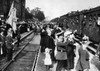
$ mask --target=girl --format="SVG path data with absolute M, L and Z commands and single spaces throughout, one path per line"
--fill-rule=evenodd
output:
M 50 53 L 51 49 L 47 48 L 45 50 L 45 55 L 44 64 L 46 67 L 46 71 L 48 71 L 49 70 L 51 65 L 52 65 L 52 61 L 50 55 Z

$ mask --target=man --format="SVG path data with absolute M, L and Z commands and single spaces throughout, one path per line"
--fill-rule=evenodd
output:
M 68 65 L 67 63 L 68 67 L 67 66 L 68 70 L 69 71 L 74 68 L 74 57 L 76 56 L 74 50 L 76 47 L 77 46 L 73 45 L 73 42 L 71 38 L 69 40 L 68 38 L 67 45 L 67 49 L 66 47 L 67 53 L 67 61 Z
M 51 33 L 51 35 L 55 40 L 55 36 L 57 32 L 58 33 L 62 31 L 60 27 L 57 26 L 59 25 L 55 25 L 54 28 Z
M 1 36 L 0 36 L 2 40 L 2 50 L 3 52 L 2 56 L 5 57 L 7 53 L 6 42 L 5 44 L 6 37 L 4 36 L 4 29 L 2 29 L 3 31 L 1 32 Z
M 97 53 L 99 57 L 99 62 L 100 60 L 100 42 L 99 45 L 97 49 Z
M 56 45 L 57 45 L 57 49 L 56 47 L 57 51 L 57 54 L 55 55 L 56 59 L 58 62 L 56 69 L 56 71 L 62 71 L 60 70 L 64 69 L 65 64 L 67 64 L 67 56 L 66 47 L 66 43 L 63 42 L 64 38 L 63 36 L 63 32 L 59 33 L 61 34 L 57 34 L 57 38 L 58 36 L 57 41 L 58 41 Z
M 12 59 L 13 49 L 13 44 L 14 46 L 13 42 L 12 33 L 12 29 L 10 29 L 12 28 L 8 29 L 8 34 L 7 32 L 6 40 L 7 52 L 7 61 L 10 61 Z
M 20 28 L 17 28 L 17 48 L 19 45 L 21 36 L 20 33 Z

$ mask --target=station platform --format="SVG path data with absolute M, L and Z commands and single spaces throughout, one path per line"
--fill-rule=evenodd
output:
M 44 66 L 44 62 L 45 54 L 43 53 L 39 53 L 38 60 L 37 58 L 37 63 L 35 69 L 35 71 L 47 71 L 46 68 L 45 64 Z M 89 60 L 90 64 L 90 68 L 89 71 L 96 71 L 100 71 L 100 70 L 98 70 L 96 66 L 95 65 L 91 63 L 91 61 L 94 55 L 90 53 L 89 52 L 90 56 L 90 62 Z M 74 62 L 74 69 L 70 70 L 72 71 L 76 71 L 75 67 L 76 69 L 76 65 L 79 57 L 78 51 L 79 47 L 77 44 L 76 53 L 75 51 L 76 56 Z M 50 71 L 56 71 L 57 63 L 54 63 L 52 69 L 51 67 Z M 68 70 L 63 70 L 66 71 Z
M 40 52 L 38 57 L 37 62 L 35 69 L 35 71 L 48 71 L 46 69 L 46 65 L 45 67 L 44 62 L 45 54 Z M 50 71 L 56 71 L 56 69 L 57 63 L 55 63 L 51 69 L 50 67 Z

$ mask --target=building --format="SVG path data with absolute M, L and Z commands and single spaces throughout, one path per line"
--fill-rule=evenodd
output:
M 25 12 L 24 14 L 25 8 L 25 0 L 4 0 L 0 0 L 0 8 L 1 6 L 0 11 L 0 16 L 2 16 L 3 14 L 4 18 L 2 18 L 6 20 L 11 6 L 12 2 L 14 1 L 14 6 L 16 7 L 17 11 L 17 16 L 19 19 L 20 20 L 24 20 L 25 16 Z

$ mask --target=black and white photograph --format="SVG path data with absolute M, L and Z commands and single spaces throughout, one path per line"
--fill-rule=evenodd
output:
M 100 71 L 100 0 L 0 0 L 0 71 Z

